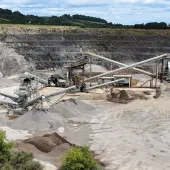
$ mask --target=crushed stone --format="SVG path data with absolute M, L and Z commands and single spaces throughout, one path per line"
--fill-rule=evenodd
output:
M 51 107 L 49 111 L 54 112 L 56 112 L 61 113 L 62 117 L 66 118 L 79 117 L 83 115 L 85 115 L 94 110 L 94 108 L 90 105 L 82 101 L 75 99 L 67 99 L 69 100 L 64 100 L 60 102 L 52 107 Z
M 43 131 L 56 129 L 62 127 L 63 127 L 66 122 L 60 115 L 61 114 L 56 113 L 52 113 L 46 110 L 39 110 L 35 108 L 34 109 L 21 116 L 12 122 L 11 127 L 11 128 L 16 129 L 28 130 L 33 131 Z

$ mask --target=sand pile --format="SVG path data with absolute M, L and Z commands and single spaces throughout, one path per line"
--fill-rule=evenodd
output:
M 0 88 L 11 87 L 9 86 L 14 86 L 18 85 L 17 81 L 12 80 L 5 78 L 0 78 L 0 83 L 1 81 L 0 86 Z
M 49 109 L 50 112 L 54 112 L 61 113 L 62 117 L 67 118 L 79 117 L 83 115 L 85 115 L 94 110 L 94 108 L 88 104 L 85 103 L 79 100 L 73 99 L 67 99 L 69 100 L 64 100 L 55 105 Z
M 0 115 L 0 127 L 5 126 L 7 125 L 8 121 L 7 117 L 4 115 Z
M 0 127 L 0 130 L 2 130 L 6 132 L 6 135 L 7 139 L 12 140 L 21 140 L 28 139 L 28 137 L 33 136 L 27 132 L 29 131 L 17 130 L 15 130 L 5 126 L 1 126 L 3 127 Z
M 44 110 L 39 110 L 35 108 L 34 109 L 21 116 L 12 122 L 14 123 L 11 124 L 11 128 L 16 129 L 26 130 L 41 131 L 51 130 L 59 128 L 64 126 L 66 122 L 60 115 L 61 114 L 56 113 L 52 113 L 48 111 Z
M 52 133 L 54 134 L 49 134 L 42 136 L 35 137 L 30 139 L 25 140 L 24 143 L 27 143 L 33 145 L 39 150 L 42 152 L 48 153 L 52 151 L 55 147 L 60 146 L 62 144 L 66 143 L 70 145 L 70 146 L 72 145 L 63 138 L 61 137 L 56 133 Z
M 106 96 L 107 100 L 112 102 L 119 103 L 123 103 L 125 104 L 133 101 L 134 100 L 140 99 L 143 100 L 147 100 L 148 98 L 144 95 L 146 94 L 140 93 L 136 93 L 135 91 L 129 90 L 116 90 L 112 89 L 108 95 Z

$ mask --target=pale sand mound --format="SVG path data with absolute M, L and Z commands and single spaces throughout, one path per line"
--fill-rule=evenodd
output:
M 11 128 L 16 129 L 26 130 L 30 130 L 43 131 L 56 129 L 64 126 L 66 122 L 60 115 L 61 114 L 56 113 L 52 113 L 44 110 L 39 110 L 35 108 L 34 109 L 21 116 L 12 122 L 14 123 L 11 124 Z
M 5 78 L 0 78 L 0 83 L 1 81 L 0 86 L 0 88 L 11 87 L 9 86 L 14 86 L 18 85 L 18 81 L 17 83 L 16 81 Z
M 27 132 L 29 131 L 17 130 L 15 130 L 5 126 L 2 127 L 0 127 L 0 131 L 1 130 L 5 131 L 7 139 L 10 140 L 22 140 L 27 139 L 31 136 L 33 136 Z
M 62 117 L 67 118 L 78 117 L 82 117 L 80 116 L 85 115 L 92 111 L 94 111 L 94 108 L 90 105 L 83 102 L 79 100 L 73 99 L 67 99 L 69 100 L 64 100 L 55 105 L 49 109 L 49 111 L 54 112 L 61 113 Z
M 7 116 L 3 115 L 0 115 L 0 127 L 5 126 L 6 126 L 9 121 L 8 122 Z

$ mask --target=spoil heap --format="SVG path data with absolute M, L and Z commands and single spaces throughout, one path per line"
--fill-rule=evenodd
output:
M 39 136 L 25 140 L 24 143 L 27 143 L 33 145 L 39 150 L 42 152 L 47 153 L 51 152 L 54 148 L 63 144 L 66 143 L 70 146 L 71 146 L 71 144 L 63 138 L 58 135 L 57 133 L 52 133 L 54 134 L 47 134 L 43 136 Z
M 36 159 L 49 162 L 57 167 L 60 167 L 61 163 L 61 158 L 68 150 L 73 145 L 71 144 L 63 138 L 61 137 L 56 133 L 51 133 L 53 134 L 49 134 L 42 136 L 36 136 L 27 140 L 17 141 L 16 146 L 16 150 L 18 151 L 22 151 L 26 152 L 33 153 Z
M 113 88 L 107 96 L 107 100 L 112 102 L 119 103 L 123 103 L 125 104 L 133 101 L 134 100 L 140 99 L 143 100 L 147 100 L 148 98 L 142 93 L 137 93 L 131 90 L 115 90 Z

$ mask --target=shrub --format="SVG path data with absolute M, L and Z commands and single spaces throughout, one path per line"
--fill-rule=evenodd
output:
M 12 148 L 13 148 L 14 143 L 7 140 L 6 137 L 5 133 L 4 131 L 0 131 L 0 166 L 4 164 L 6 162 L 7 162 L 10 157 L 10 153 Z
M 33 155 L 31 153 L 21 152 L 12 152 L 10 158 L 9 163 L 12 167 L 13 169 L 18 170 L 42 170 L 43 168 L 43 167 L 40 163 L 33 160 Z
M 62 165 L 59 170 L 101 170 L 100 166 L 99 166 L 93 158 L 93 157 L 88 147 L 86 146 L 82 147 L 75 147 L 70 149 L 66 154 L 63 160 L 63 161 Z
M 14 143 L 7 140 L 4 131 L 0 131 L 0 169 L 3 170 L 43 170 L 43 166 L 40 163 L 33 160 L 33 155 L 29 153 L 23 152 L 16 152 L 12 151 L 12 149 L 14 145 Z

